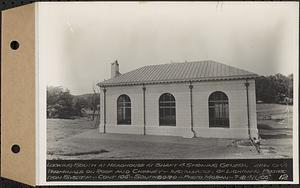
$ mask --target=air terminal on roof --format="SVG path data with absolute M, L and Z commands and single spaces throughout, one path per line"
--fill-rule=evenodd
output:
M 111 78 L 97 84 L 101 88 L 100 110 L 101 108 L 99 132 L 105 133 L 143 134 L 146 135 L 166 135 L 181 136 L 189 138 L 194 137 L 240 138 L 258 138 L 256 114 L 255 79 L 258 75 L 241 69 L 213 61 L 203 61 L 154 65 L 145 66 L 123 74 L 119 73 L 119 65 L 116 60 L 111 66 Z

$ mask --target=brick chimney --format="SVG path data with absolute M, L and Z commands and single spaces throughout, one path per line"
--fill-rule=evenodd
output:
M 120 75 L 119 69 L 119 65 L 117 59 L 115 62 L 111 63 L 111 78 L 112 78 L 116 77 Z

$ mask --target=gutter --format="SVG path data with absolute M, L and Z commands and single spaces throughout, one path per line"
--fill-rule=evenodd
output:
M 246 87 L 246 91 L 247 105 L 247 119 L 248 129 L 248 133 L 249 139 L 251 143 L 256 149 L 259 154 L 260 152 L 259 145 L 252 139 L 250 127 L 250 112 L 249 107 L 250 109 L 249 104 L 249 88 L 250 82 L 249 84 L 248 80 L 246 80 L 245 87 Z
M 144 84 L 143 85 L 143 89 L 142 87 L 143 91 L 143 117 L 144 125 L 143 129 L 144 127 L 143 134 L 146 135 L 146 120 L 145 105 L 145 94 L 146 88 Z
M 104 129 L 103 133 L 106 133 L 106 88 L 103 89 L 104 95 Z
M 191 112 L 191 130 L 193 133 L 193 137 L 196 137 L 196 132 L 194 131 L 193 118 L 193 105 L 192 90 L 193 88 L 192 81 L 190 81 L 189 90 L 190 88 L 190 106 L 191 110 L 190 108 Z

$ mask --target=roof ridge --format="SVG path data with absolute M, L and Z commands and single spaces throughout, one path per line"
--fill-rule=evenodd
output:
M 175 64 L 179 64 L 194 63 L 201 63 L 210 62 L 221 63 L 213 60 L 199 60 L 197 61 L 176 61 L 168 63 L 158 64 L 154 64 L 142 66 L 145 67 L 155 66 L 162 65 L 166 65 Z M 222 62 L 221 64 L 223 64 Z

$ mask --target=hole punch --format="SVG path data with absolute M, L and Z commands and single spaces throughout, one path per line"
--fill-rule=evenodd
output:
M 10 44 L 11 49 L 16 50 L 20 47 L 18 46 L 20 46 L 18 41 L 12 41 Z
M 20 151 L 20 146 L 16 144 L 15 144 L 11 147 L 11 151 L 14 153 L 19 153 Z

